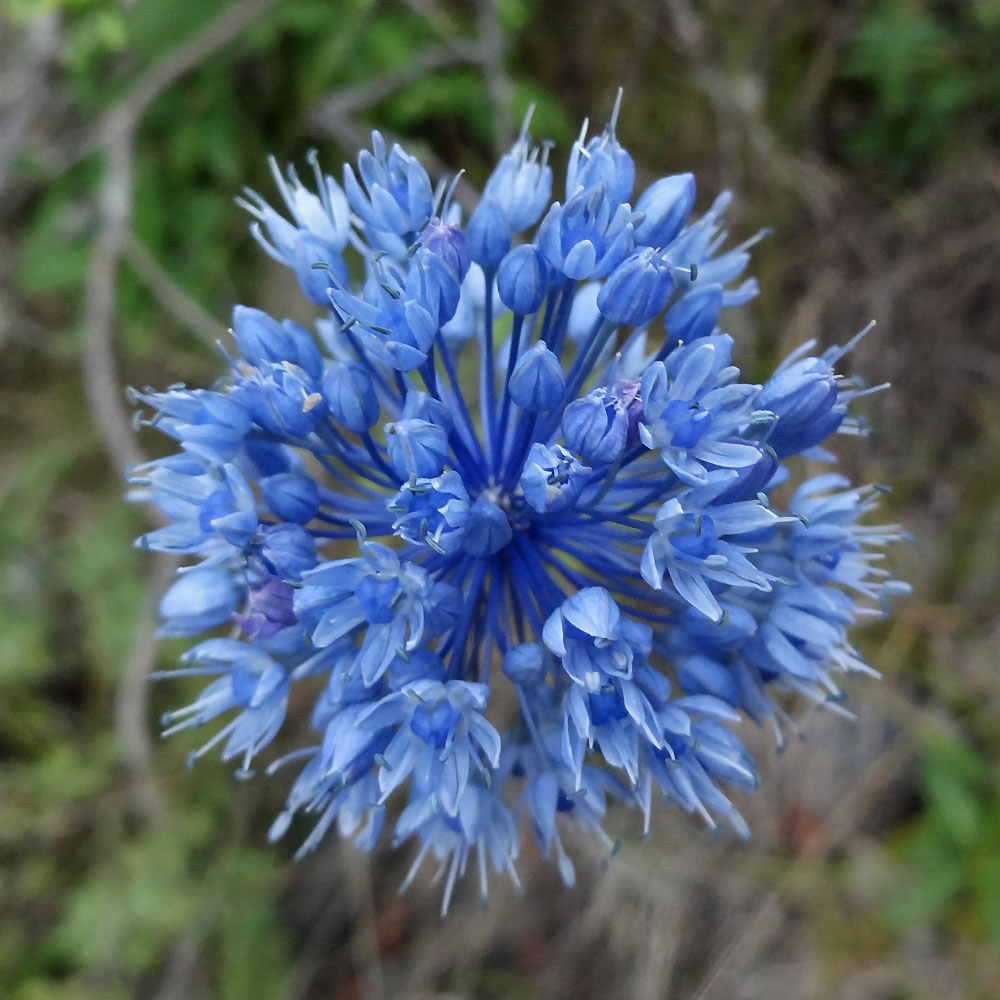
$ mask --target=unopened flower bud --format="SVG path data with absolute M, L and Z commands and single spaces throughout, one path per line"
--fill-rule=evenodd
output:
M 360 364 L 340 361 L 333 364 L 324 377 L 323 386 L 329 410 L 334 419 L 353 432 L 364 433 L 377 421 L 380 411 L 380 405 L 370 376 Z
M 466 230 L 470 252 L 473 260 L 485 269 L 490 270 L 497 268 L 511 247 L 511 227 L 500 205 L 491 198 L 485 198 L 477 205 L 470 218 Z
M 523 409 L 532 412 L 543 412 L 557 405 L 561 399 L 565 388 L 565 379 L 559 359 L 541 341 L 534 345 L 519 359 L 509 382 L 510 395 L 514 402 Z
M 545 298 L 548 284 L 548 271 L 543 254 L 532 244 L 525 244 L 515 248 L 506 255 L 500 264 L 497 279 L 497 288 L 501 301 L 516 314 L 525 315 L 533 313 L 538 310 Z
M 406 477 L 433 478 L 442 471 L 449 451 L 447 432 L 440 426 L 421 419 L 406 419 L 385 425 L 389 461 L 400 475 Z
M 645 219 L 635 228 L 635 239 L 637 244 L 650 247 L 665 247 L 678 235 L 693 207 L 696 191 L 695 178 L 690 172 L 661 178 L 655 182 L 640 195 L 635 207 L 637 212 L 643 213 Z
M 318 485 L 311 477 L 297 473 L 288 472 L 262 478 L 259 482 L 265 504 L 275 515 L 283 520 L 296 524 L 306 524 L 315 517 L 319 501 Z
M 718 284 L 711 284 L 696 289 L 683 296 L 668 310 L 664 318 L 664 326 L 670 343 L 687 342 L 709 335 L 715 329 L 723 303 L 723 287 Z
M 673 282 L 669 267 L 656 250 L 644 249 L 633 254 L 620 264 L 606 280 L 597 298 L 597 304 L 602 315 L 613 323 L 640 326 L 652 319 L 665 307 L 673 289 Z

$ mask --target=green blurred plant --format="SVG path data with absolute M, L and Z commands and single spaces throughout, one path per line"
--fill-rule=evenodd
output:
M 1000 5 L 994 0 L 977 0 L 962 4 L 935 4 L 919 0 L 877 0 L 869 4 L 856 29 L 840 69 L 843 77 L 860 85 L 868 95 L 867 112 L 852 123 L 846 150 L 857 162 L 879 167 L 897 181 L 953 156 L 962 155 L 963 139 L 992 126 L 1000 88 L 1000 67 L 995 58 L 1000 42 Z
M 899 932 L 930 924 L 947 924 L 960 934 L 1000 944 L 1000 774 L 977 750 L 958 739 L 939 737 L 928 740 L 921 766 L 921 785 L 925 809 L 911 828 L 903 835 L 897 846 L 903 877 L 902 883 L 886 904 L 886 918 Z
M 127 541 L 139 531 L 141 514 L 121 507 L 119 483 L 108 473 L 78 385 L 79 324 L 94 227 L 94 197 L 105 167 L 99 154 L 77 155 L 89 130 L 151 66 L 194 36 L 228 5 L 222 0 L 0 0 L 11 24 L 57 16 L 62 40 L 52 101 L 60 134 L 51 137 L 72 165 L 58 171 L 38 152 L 20 158 L 17 204 L 5 205 L 5 223 L 20 250 L 12 288 L 14 305 L 40 325 L 5 345 L 0 387 L 0 758 L 0 996 L 17 1000 L 107 1000 L 144 995 L 189 933 L 214 997 L 283 996 L 295 945 L 280 913 L 278 856 L 235 833 L 231 796 L 205 794 L 211 785 L 183 770 L 184 745 L 156 745 L 169 810 L 159 827 L 145 826 L 128 803 L 128 782 L 110 716 L 140 612 L 143 582 Z M 314 143 L 327 163 L 342 158 L 323 151 L 333 141 L 310 131 L 309 111 L 327 92 L 404 68 L 430 47 L 470 37 L 476 29 L 471 3 L 443 2 L 445 37 L 410 5 L 386 0 L 283 0 L 235 43 L 189 73 L 156 100 L 140 124 L 135 149 L 134 233 L 172 280 L 224 326 L 231 304 L 262 281 L 265 273 L 232 198 L 244 183 L 269 191 L 266 154 L 297 160 Z M 997 141 L 995 108 L 1000 102 L 1000 1 L 865 0 L 830 89 L 849 91 L 844 146 L 854 180 L 883 175 L 901 187 L 928 168 L 961 158 L 974 140 Z M 885 914 L 897 932 L 932 923 L 1000 941 L 1000 783 L 985 757 L 960 742 L 928 744 L 923 774 L 924 809 L 896 844 L 901 884 Z M 463 148 L 448 158 L 469 164 L 472 181 L 482 181 L 495 128 L 482 74 L 466 64 L 437 71 L 365 110 L 364 122 Z M 116 348 L 130 380 L 200 379 L 216 367 L 201 344 L 163 307 L 125 262 L 117 290 Z M 537 77 L 558 75 L 569 34 L 526 30 L 540 11 L 551 25 L 563 24 L 560 5 L 531 0 L 500 0 L 499 17 L 510 50 L 530 45 L 534 60 L 508 59 L 514 120 L 535 101 L 535 132 L 565 144 L 575 131 L 563 105 L 572 84 L 546 92 Z M 641 111 L 647 155 L 672 156 L 678 170 L 704 124 L 677 93 L 693 93 L 680 59 L 644 63 L 657 80 L 630 85 L 630 106 Z M 712 5 L 739 58 L 752 59 L 753 20 L 722 16 L 727 4 Z M 813 49 L 783 38 L 789 107 Z M 798 5 L 802 39 L 823 37 L 827 5 Z M 976 551 L 990 573 L 981 523 L 971 514 Z M 495 985 L 471 984 L 484 993 L 517 992 L 517 982 L 498 979 Z M 967 498 L 974 510 L 991 510 L 995 492 Z M 266 808 L 245 838 L 261 846 Z M 213 897 L 230 902 L 226 921 L 210 906 Z M 247 788 L 243 803 L 252 812 L 255 792 Z

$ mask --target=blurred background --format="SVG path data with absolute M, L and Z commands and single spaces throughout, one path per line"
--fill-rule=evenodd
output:
M 422 998 L 791 998 L 996 1000 L 1000 980 L 1000 77 L 999 0 L 619 0 L 5 0 L 0 20 L 0 993 L 11 1000 Z M 799 717 L 804 739 L 778 756 L 768 735 L 742 730 L 760 758 L 764 788 L 744 805 L 753 840 L 712 837 L 677 811 L 662 810 L 647 844 L 623 827 L 621 852 L 607 865 L 581 861 L 581 885 L 569 892 L 531 852 L 522 860 L 523 898 L 498 881 L 485 911 L 466 888 L 443 921 L 428 877 L 401 898 L 395 891 L 411 859 L 384 851 L 370 859 L 332 839 L 307 861 L 292 864 L 293 840 L 268 848 L 264 832 L 285 797 L 287 775 L 241 783 L 212 758 L 185 769 L 196 735 L 158 740 L 158 715 L 190 699 L 183 683 L 148 685 L 149 670 L 175 664 L 180 644 L 154 641 L 156 599 L 173 567 L 132 549 L 147 514 L 122 503 L 124 467 L 168 448 L 154 433 L 133 434 L 125 385 L 211 384 L 222 369 L 214 346 L 236 301 L 307 319 L 291 276 L 259 254 L 233 201 L 245 184 L 272 196 L 265 155 L 300 162 L 312 146 L 333 174 L 377 126 L 421 156 L 434 176 L 459 165 L 478 186 L 532 101 L 534 136 L 555 139 L 557 173 L 585 115 L 601 128 L 620 85 L 626 94 L 617 134 L 637 160 L 640 187 L 661 174 L 694 170 L 702 210 L 724 186 L 738 192 L 730 231 L 740 240 L 767 224 L 773 232 L 753 253 L 762 293 L 733 328 L 742 366 L 755 381 L 802 339 L 842 343 L 874 317 L 879 323 L 848 364 L 891 389 L 862 403 L 875 436 L 838 441 L 844 468 L 855 479 L 893 484 L 883 520 L 900 520 L 915 538 L 892 556 L 916 592 L 857 638 L 884 680 L 850 683 L 853 724 L 813 711 Z

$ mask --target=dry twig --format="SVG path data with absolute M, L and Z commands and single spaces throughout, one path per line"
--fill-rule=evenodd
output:
M 154 665 L 157 647 L 155 635 L 156 603 L 177 568 L 177 559 L 161 557 L 147 585 L 143 611 L 137 624 L 127 667 L 118 688 L 114 706 L 115 727 L 120 740 L 124 761 L 132 779 L 134 800 L 138 811 L 149 824 L 157 824 L 163 819 L 165 812 L 165 798 L 156 774 L 147 718 L 148 700 L 148 677 Z
M 161 305 L 166 309 L 182 324 L 194 333 L 209 346 L 213 346 L 226 333 L 226 328 L 176 283 L 133 232 L 129 232 L 126 237 L 125 260 Z

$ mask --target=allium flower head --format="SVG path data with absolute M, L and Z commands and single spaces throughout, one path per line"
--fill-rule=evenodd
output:
M 210 682 L 193 704 L 168 716 L 168 733 L 225 719 L 194 757 L 217 745 L 245 774 L 283 726 L 304 744 L 283 760 L 300 767 L 271 837 L 313 819 L 302 850 L 312 850 L 331 827 L 369 851 L 390 826 L 393 844 L 416 840 L 416 863 L 433 854 L 446 874 L 444 904 L 472 859 L 485 893 L 487 868 L 514 875 L 522 836 L 531 836 L 569 884 L 576 877 L 562 839 L 570 825 L 612 846 L 601 826 L 611 799 L 639 809 L 648 830 L 655 797 L 747 834 L 733 797 L 754 790 L 756 768 L 733 729 L 744 715 L 782 735 L 785 715 L 775 698 L 793 692 L 841 711 L 840 676 L 869 671 L 848 639 L 850 626 L 904 588 L 880 566 L 882 551 L 900 532 L 861 524 L 878 495 L 832 474 L 784 487 L 802 471 L 795 456 L 833 461 L 822 445 L 835 431 L 859 431 L 850 404 L 867 390 L 835 371 L 845 347 L 813 356 L 805 344 L 761 386 L 743 381 L 723 311 L 752 299 L 757 284 L 742 277 L 753 240 L 727 251 L 721 227 L 728 194 L 692 220 L 696 184 L 689 173 L 654 180 L 631 206 L 635 170 L 612 121 L 596 138 L 582 135 L 571 151 L 564 203 L 550 204 L 553 172 L 525 128 L 486 183 L 482 200 L 467 221 L 414 157 L 378 136 L 339 183 L 315 165 L 312 186 L 275 170 L 283 209 L 248 191 L 243 202 L 262 248 L 290 269 L 306 297 L 321 308 L 315 331 L 245 306 L 234 309 L 231 371 L 212 390 L 179 388 L 133 394 L 181 450 L 133 471 L 134 497 L 153 502 L 169 521 L 138 543 L 189 560 L 161 602 L 162 635 L 189 636 L 229 628 L 194 645 L 177 674 L 205 675 Z M 308 679 L 317 696 L 309 726 L 286 715 L 291 691 Z

